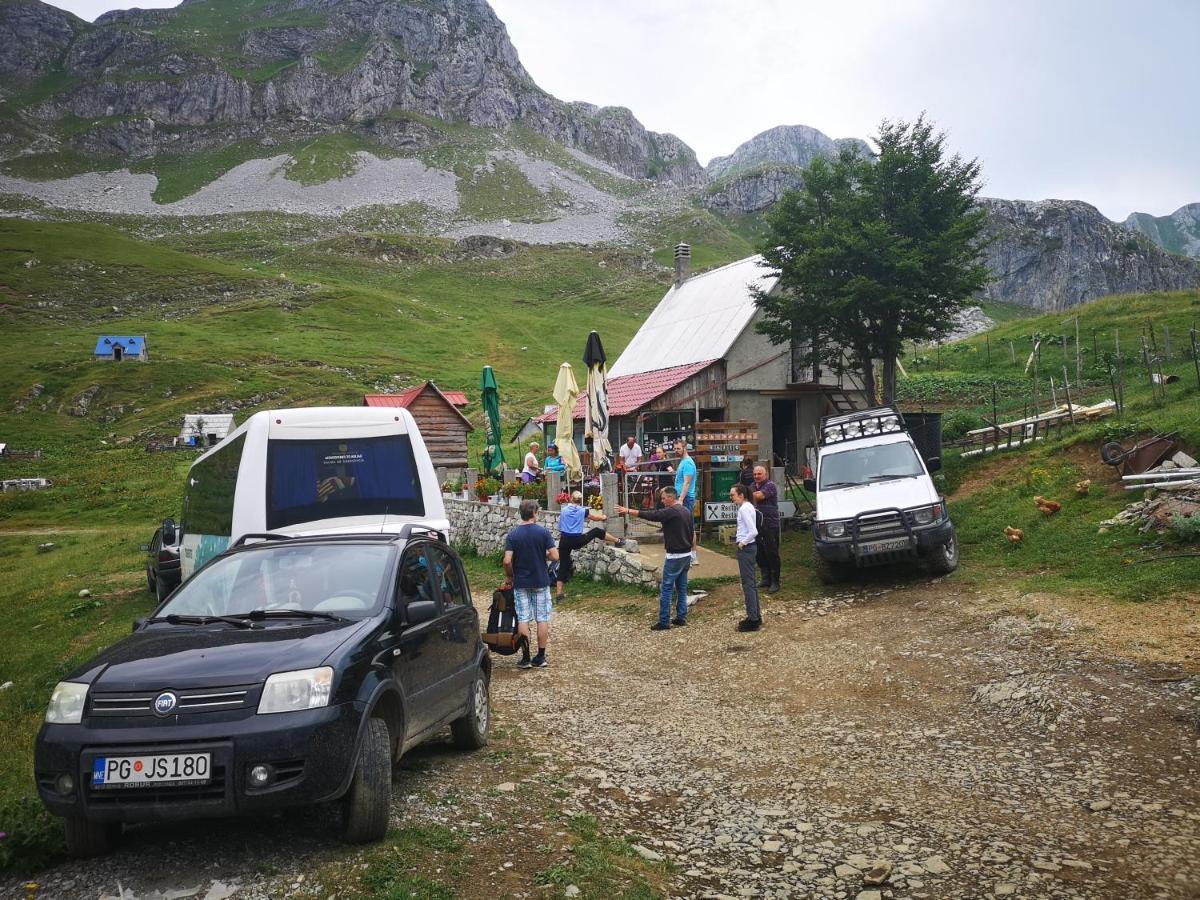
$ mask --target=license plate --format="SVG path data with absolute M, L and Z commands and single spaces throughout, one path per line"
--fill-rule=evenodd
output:
M 179 754 L 96 758 L 93 763 L 92 788 L 123 788 L 153 785 L 201 785 L 209 783 L 211 776 L 211 753 L 187 753 Z
M 865 554 L 878 553 L 903 550 L 909 550 L 911 546 L 909 539 L 905 538 L 894 539 L 879 541 L 860 545 L 860 553 Z

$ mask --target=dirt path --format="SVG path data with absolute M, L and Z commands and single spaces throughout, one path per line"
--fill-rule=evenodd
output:
M 739 636 L 734 589 L 720 588 L 694 610 L 689 628 L 651 634 L 644 621 L 601 609 L 559 611 L 548 670 L 518 671 L 513 658 L 498 659 L 493 679 L 499 738 L 483 753 L 463 756 L 440 741 L 413 753 L 394 784 L 396 824 L 449 827 L 466 837 L 452 891 L 465 897 L 571 897 L 570 885 L 543 874 L 574 859 L 565 823 L 582 814 L 594 816 L 606 832 L 640 846 L 658 889 L 677 897 L 978 898 L 1184 898 L 1200 896 L 1200 765 L 1200 665 L 1194 640 L 1155 645 L 1146 662 L 1125 662 L 1109 649 L 1077 603 L 981 593 L 951 583 L 916 582 L 894 590 L 877 587 L 768 605 L 764 632 Z M 322 817 L 294 815 L 270 820 L 139 829 L 115 856 L 61 865 L 39 877 L 45 897 L 334 897 L 380 854 L 337 847 Z M 1184 634 L 1197 623 L 1195 604 L 1155 609 L 1163 633 Z M 17 883 L 0 881 L 0 896 L 20 896 Z M 442 878 L 437 860 L 422 871 Z M 884 884 L 865 883 L 874 868 Z
M 682 895 L 861 897 L 866 871 L 890 869 L 886 889 L 895 897 L 1196 897 L 1200 887 L 1194 861 L 1200 848 L 1200 678 L 1179 679 L 1180 673 L 1100 660 L 1073 646 L 1080 621 L 1048 608 L 1040 618 L 1008 614 L 1006 600 L 923 583 L 899 591 L 850 593 L 802 607 L 776 603 L 759 635 L 738 635 L 730 628 L 738 616 L 726 592 L 698 610 L 689 629 L 659 635 L 592 614 L 560 616 L 552 671 L 497 673 L 498 693 L 514 702 L 529 732 L 574 761 L 577 801 L 676 864 L 673 892 Z

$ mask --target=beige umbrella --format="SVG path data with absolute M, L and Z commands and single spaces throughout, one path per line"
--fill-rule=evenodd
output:
M 569 479 L 578 480 L 582 475 L 581 463 L 573 440 L 573 411 L 579 392 L 578 386 L 571 365 L 565 361 L 560 367 L 553 393 L 554 398 L 558 405 L 556 432 L 556 440 L 560 456 L 563 460 Z

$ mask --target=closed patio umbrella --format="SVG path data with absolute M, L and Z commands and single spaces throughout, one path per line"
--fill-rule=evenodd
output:
M 481 392 L 481 403 L 485 413 L 486 444 L 482 456 L 485 473 L 490 474 L 504 466 L 505 460 L 501 446 L 498 386 L 495 375 L 491 366 L 485 366 L 482 371 L 480 384 Z
M 560 367 L 553 392 L 554 399 L 558 405 L 556 431 L 556 443 L 570 480 L 579 480 L 582 476 L 581 462 L 573 438 L 573 410 L 579 394 L 579 389 L 571 365 L 565 361 Z
M 607 378 L 606 357 L 599 335 L 593 330 L 589 335 L 582 360 L 588 368 L 587 383 L 587 413 L 585 423 L 585 437 L 592 438 L 593 465 L 598 471 L 610 455 L 612 450 L 608 435 L 609 423 L 606 378 Z

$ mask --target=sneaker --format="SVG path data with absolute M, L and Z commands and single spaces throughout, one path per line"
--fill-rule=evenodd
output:
M 555 596 L 553 601 L 554 605 L 558 605 L 566 601 L 566 597 L 565 593 L 560 593 Z
M 669 630 L 671 626 L 670 624 L 666 624 L 659 622 L 657 622 L 651 626 L 650 625 L 650 630 L 655 631 L 660 631 Z
M 686 618 L 681 617 L 677 617 L 672 620 L 672 625 L 680 627 L 684 627 L 688 625 Z
M 765 577 L 762 581 L 758 583 L 757 587 L 761 589 L 765 589 L 770 587 L 771 583 L 770 578 Z
M 624 549 L 626 545 L 625 539 L 619 539 L 615 542 L 614 546 L 619 549 Z
M 736 630 L 739 632 L 755 632 L 761 629 L 761 620 L 754 620 L 746 618 L 739 623 Z
M 526 669 L 531 667 L 532 663 L 530 655 L 527 647 L 525 647 L 517 664 L 518 668 Z
M 532 659 L 531 663 L 532 667 L 540 668 L 544 668 L 548 667 L 548 662 L 544 651 L 541 651 Z

